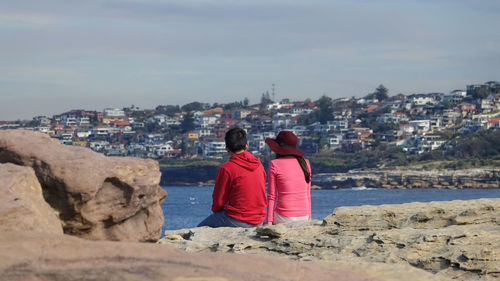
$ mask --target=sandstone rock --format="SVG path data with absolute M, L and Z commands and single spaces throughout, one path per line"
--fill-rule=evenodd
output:
M 70 281 L 84 280 L 107 281 L 111 280 L 130 281 L 149 280 L 153 281 L 180 280 L 188 281 L 203 280 L 247 280 L 251 281 L 266 280 L 300 280 L 375 281 L 391 280 L 376 278 L 367 274 L 358 273 L 344 269 L 332 269 L 317 264 L 295 262 L 284 259 L 254 255 L 241 255 L 214 253 L 190 254 L 166 245 L 143 243 L 100 241 L 90 241 L 66 235 L 55 235 L 43 233 L 25 232 L 0 232 L 0 280 L 17 281 L 59 280 Z
M 58 234 L 62 234 L 63 232 L 61 224 L 54 210 L 47 204 L 43 198 L 41 187 L 34 173 L 33 169 L 12 164 L 0 164 L 0 231 L 15 230 L 24 230 L 44 232 Z
M 500 205 L 497 199 L 481 199 L 464 201 L 458 200 L 445 202 L 413 203 L 377 206 L 341 207 L 335 209 L 334 213 L 328 216 L 324 220 L 324 225 L 337 226 L 345 230 L 378 230 L 409 227 L 417 229 L 426 228 L 440 228 L 452 225 L 461 225 L 487 223 L 489 222 L 494 223 L 500 215 Z
M 338 208 L 321 223 L 315 221 L 265 226 L 252 229 L 214 228 L 196 228 L 165 232 L 167 237 L 183 238 L 174 240 L 161 239 L 159 243 L 167 243 L 191 252 L 205 252 L 264 253 L 275 256 L 284 256 L 292 259 L 304 261 L 325 262 L 333 268 L 338 268 L 339 264 L 355 266 L 359 270 L 389 280 L 447 280 L 451 278 L 462 281 L 477 280 L 497 280 L 500 276 L 500 199 L 480 199 L 476 200 L 372 206 L 348 207 Z M 392 265 L 395 271 L 388 274 Z M 414 272 L 413 276 L 402 272 Z
M 94 152 L 86 148 L 66 146 L 44 134 L 25 130 L 6 130 L 0 132 L 0 163 L 8 162 L 33 168 L 42 187 L 45 200 L 55 209 L 59 212 L 59 216 L 63 223 L 64 232 L 85 238 L 99 240 L 151 241 L 159 239 L 164 218 L 161 208 L 161 204 L 167 194 L 159 185 L 161 175 L 157 161 L 126 157 L 108 157 Z
M 387 188 L 496 188 L 500 187 L 500 169 L 475 169 L 453 170 L 438 170 L 424 171 L 407 169 L 403 167 L 398 167 L 391 169 L 375 169 L 353 170 L 346 173 L 327 173 L 315 174 L 313 178 L 313 184 L 326 187 L 331 186 L 338 188 L 350 188 L 362 186 L 380 188 L 380 187 Z

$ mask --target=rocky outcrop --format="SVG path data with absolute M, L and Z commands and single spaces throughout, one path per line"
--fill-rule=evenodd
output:
M 32 168 L 42 188 L 44 198 L 52 208 L 58 212 L 65 233 L 89 239 L 98 240 L 155 241 L 160 237 L 164 218 L 161 208 L 161 204 L 166 196 L 166 192 L 159 186 L 160 174 L 158 163 L 152 160 L 124 157 L 108 157 L 94 152 L 87 148 L 65 146 L 45 134 L 23 130 L 6 130 L 0 132 L 0 163 L 11 163 Z
M 322 222 L 318 221 L 267 226 L 252 229 L 212 228 L 197 228 L 166 232 L 160 243 L 168 243 L 191 252 L 210 252 L 263 253 L 306 261 L 333 262 L 337 265 L 344 264 L 348 268 L 361 268 L 365 271 L 381 276 L 390 272 L 386 266 L 413 268 L 416 279 L 410 279 L 410 274 L 402 276 L 395 272 L 401 279 L 410 280 L 433 280 L 416 269 L 421 269 L 437 280 L 497 280 L 500 276 L 500 199 L 480 199 L 476 200 L 422 203 L 412 203 L 396 205 L 349 207 L 338 208 Z
M 392 188 L 500 188 L 500 169 L 477 169 L 455 170 L 438 170 L 424 171 L 396 168 L 391 170 L 385 169 L 353 170 L 346 173 L 330 173 L 314 174 L 313 179 L 313 184 L 327 188 L 350 188 L 357 187 Z
M 90 241 L 71 236 L 29 232 L 0 232 L 0 280 L 13 281 L 61 280 L 68 281 L 86 280 L 105 281 L 113 280 L 128 281 L 140 281 L 144 280 L 159 281 L 194 281 L 198 280 L 217 281 L 243 280 L 254 281 L 280 280 L 341 281 L 389 281 L 390 279 L 377 278 L 369 275 L 345 270 L 337 270 L 310 263 L 303 263 L 270 257 L 251 255 L 240 255 L 213 253 L 191 254 L 167 245 L 144 243 L 100 241 Z
M 33 169 L 12 164 L 0 164 L 0 232 L 10 230 L 15 230 L 36 231 L 57 234 L 62 234 L 63 232 L 61 224 L 54 210 L 47 204 L 43 198 L 41 187 L 34 173 Z
M 161 182 L 159 183 L 163 186 L 191 186 L 196 185 L 203 186 L 214 185 L 218 169 L 220 165 L 218 162 L 214 164 L 194 164 L 179 166 L 160 166 L 160 170 L 162 173 Z

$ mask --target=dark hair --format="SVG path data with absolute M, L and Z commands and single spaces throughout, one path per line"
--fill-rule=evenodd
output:
M 232 152 L 234 152 L 245 149 L 247 142 L 246 134 L 245 130 L 242 129 L 238 127 L 235 127 L 226 132 L 225 137 L 225 143 L 227 148 Z
M 308 184 L 311 180 L 311 174 L 305 161 L 304 157 L 302 156 L 293 155 L 298 161 L 299 164 L 304 174 L 305 180 Z M 291 157 L 293 156 L 287 155 L 282 155 L 276 154 L 276 158 L 287 157 Z

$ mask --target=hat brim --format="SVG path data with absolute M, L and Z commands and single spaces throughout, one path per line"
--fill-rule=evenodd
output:
M 296 148 L 290 148 L 281 146 L 277 143 L 275 139 L 269 138 L 265 138 L 265 143 L 269 146 L 271 150 L 277 154 L 282 155 L 291 155 L 302 156 L 305 154 L 300 149 Z

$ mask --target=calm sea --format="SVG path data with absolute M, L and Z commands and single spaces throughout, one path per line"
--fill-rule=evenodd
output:
M 343 206 L 378 205 L 383 204 L 392 204 L 414 202 L 444 201 L 453 200 L 461 200 L 485 198 L 500 198 L 500 188 L 496 189 L 352 189 L 330 190 L 312 190 L 311 194 L 312 200 L 312 218 L 321 220 L 332 212 L 336 207 Z M 165 223 L 162 230 L 170 230 L 195 227 L 200 222 L 211 213 L 211 207 L 213 187 L 201 186 L 165 186 L 164 189 L 168 192 L 168 196 L 162 206 L 165 217 Z

